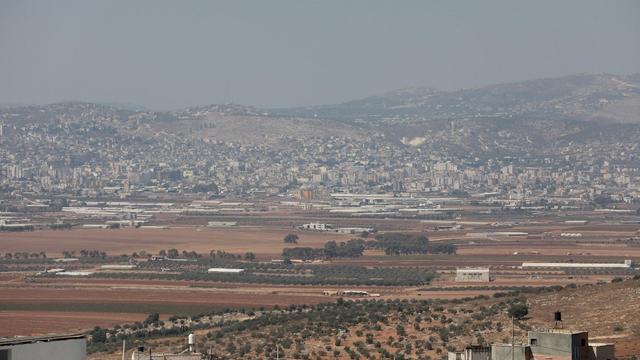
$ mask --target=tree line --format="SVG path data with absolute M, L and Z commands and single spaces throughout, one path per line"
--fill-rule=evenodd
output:
M 106 259 L 108 254 L 104 251 L 96 250 L 91 250 L 83 249 L 78 252 L 75 250 L 70 250 L 72 251 L 66 250 L 62 251 L 63 258 L 73 258 L 78 256 L 82 258 L 99 259 Z
M 456 254 L 456 248 L 454 244 L 440 243 L 431 243 L 425 234 L 389 233 L 384 234 L 377 234 L 374 241 L 367 241 L 367 246 L 376 249 L 382 249 L 388 255 L 401 255 L 424 254 L 432 253 L 445 254 Z
M 7 260 L 31 259 L 45 259 L 47 258 L 47 254 L 43 251 L 39 252 L 16 252 L 12 253 L 10 252 L 4 253 L 4 255 L 0 254 L 0 258 L 2 257 Z
M 323 248 L 301 247 L 285 248 L 281 254 L 284 259 L 294 259 L 307 260 L 341 258 L 350 258 L 362 256 L 365 249 L 379 249 L 384 250 L 385 254 L 390 255 L 435 254 L 456 254 L 456 245 L 448 243 L 430 243 L 426 235 L 420 234 L 395 233 L 377 234 L 374 240 L 352 239 L 346 242 L 328 241 Z
M 283 249 L 282 256 L 285 260 L 290 259 L 312 260 L 317 259 L 346 258 L 361 257 L 365 248 L 365 241 L 361 239 L 352 239 L 346 242 L 342 242 L 338 243 L 332 240 L 326 243 L 323 248 L 301 247 L 287 248 Z

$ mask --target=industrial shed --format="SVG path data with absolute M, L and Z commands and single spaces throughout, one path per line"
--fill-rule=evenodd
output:
M 490 272 L 489 268 L 458 268 L 456 271 L 456 275 L 455 282 L 490 282 Z
M 244 269 L 224 268 L 209 268 L 208 271 L 208 273 L 218 273 L 235 274 L 239 274 L 245 271 L 244 270 Z
M 568 262 L 564 263 L 558 262 L 559 263 L 549 262 L 523 262 L 522 268 L 624 268 L 622 269 L 631 268 L 632 260 L 625 260 L 624 263 L 586 263 Z

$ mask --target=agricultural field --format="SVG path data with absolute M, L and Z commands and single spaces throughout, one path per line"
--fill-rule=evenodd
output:
M 292 229 L 284 227 L 274 227 L 262 228 L 257 226 L 217 229 L 212 228 L 188 226 L 165 229 L 75 229 L 67 231 L 48 230 L 16 233 L 0 232 L 0 249 L 4 252 L 26 251 L 31 252 L 45 251 L 49 256 L 61 256 L 63 250 L 93 249 L 107 252 L 114 255 L 129 254 L 143 250 L 154 253 L 163 249 L 176 248 L 208 253 L 212 249 L 236 253 L 251 251 L 265 258 L 279 257 L 285 245 L 281 239 Z M 306 246 L 321 246 L 328 240 L 349 240 L 349 235 L 314 232 L 303 234 L 300 243 Z
M 122 313 L 111 312 L 106 314 L 102 311 L 90 312 L 92 311 L 54 311 L 48 306 L 41 311 L 33 310 L 0 310 L 0 337 L 11 337 L 17 334 L 33 334 L 66 333 L 83 332 L 96 326 L 105 327 L 112 327 L 119 324 L 143 320 L 148 314 Z
M 446 309 L 455 304 L 454 310 L 443 310 L 447 328 L 451 319 L 463 320 L 473 314 L 458 306 L 475 299 L 474 307 L 498 306 L 494 296 L 510 291 L 535 292 L 542 288 L 577 287 L 581 292 L 584 286 L 632 277 L 635 271 L 620 269 L 529 269 L 520 267 L 523 262 L 602 262 L 621 263 L 625 260 L 640 261 L 640 247 L 637 240 L 639 226 L 591 223 L 578 225 L 543 219 L 522 219 L 509 229 L 497 229 L 490 225 L 500 219 L 469 218 L 461 228 L 447 229 L 449 221 L 423 221 L 412 219 L 362 219 L 336 218 L 324 219 L 340 226 L 367 226 L 376 228 L 376 233 L 366 235 L 301 230 L 296 227 L 305 222 L 324 220 L 302 213 L 270 213 L 266 215 L 252 214 L 221 219 L 237 221 L 237 226 L 218 228 L 206 227 L 207 218 L 159 216 L 155 220 L 167 223 L 167 228 L 145 228 L 46 230 L 40 229 L 30 232 L 0 232 L 0 328 L 7 329 L 0 336 L 90 331 L 96 326 L 106 328 L 143 321 L 150 313 L 158 313 L 162 320 L 218 312 L 233 313 L 239 309 L 258 313 L 298 306 L 330 306 L 340 300 L 344 291 L 358 291 L 368 294 L 343 297 L 356 303 L 375 301 L 406 304 L 439 303 Z M 420 311 L 415 307 L 413 315 L 392 314 L 390 322 L 408 321 L 402 341 L 398 338 L 396 325 L 383 326 L 372 334 L 386 351 L 397 352 L 398 341 L 407 352 L 407 342 L 429 333 L 435 338 L 429 351 L 427 344 L 411 343 L 412 354 L 438 357 L 437 330 L 412 325 Z M 489 267 L 492 281 L 485 283 L 454 281 L 455 273 L 459 267 Z M 349 328 L 337 358 L 363 347 L 357 333 L 373 332 L 371 325 Z M 534 316 L 523 325 L 535 323 L 550 311 L 542 296 L 554 296 L 551 292 L 527 298 Z M 501 323 L 500 330 L 491 339 L 488 330 L 480 332 L 484 339 L 500 340 L 506 331 L 505 305 L 501 304 L 495 323 L 480 325 L 488 329 Z M 304 343 L 318 353 L 335 341 L 334 328 L 329 338 Z M 622 334 L 633 334 L 628 329 L 621 333 L 596 332 L 595 337 L 617 336 L 622 347 L 634 348 Z M 86 276 L 62 276 L 42 272 L 48 269 L 63 269 L 67 272 L 91 272 Z M 241 268 L 240 274 L 208 273 L 207 268 Z M 565 238 L 558 235 L 567 231 L 583 233 L 581 238 Z M 502 231 L 527 232 L 527 236 L 508 236 L 497 233 Z M 102 266 L 132 264 L 133 268 L 110 270 Z M 331 257 L 326 247 L 331 240 L 339 245 Z M 181 338 L 157 340 L 174 347 Z M 284 243 L 286 234 L 298 235 L 295 243 Z M 111 359 L 110 354 L 98 351 L 94 359 Z M 205 331 L 196 330 L 200 337 L 210 338 L 211 326 Z M 461 338 L 451 342 L 450 346 L 457 346 L 471 339 Z M 54 262 L 53 258 L 80 258 L 70 262 Z M 6 259 L 6 253 L 19 254 L 20 258 Z M 170 249 L 176 251 L 169 260 L 164 258 Z M 36 317 L 39 321 L 27 322 L 23 319 Z M 430 321 L 444 321 L 439 315 Z M 341 248 L 343 241 L 353 246 Z M 297 259 L 298 253 L 309 258 Z M 43 252 L 48 257 L 34 256 Z M 395 339 L 387 345 L 390 336 Z

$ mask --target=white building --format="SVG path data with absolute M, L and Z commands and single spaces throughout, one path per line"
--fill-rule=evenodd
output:
M 522 268 L 624 268 L 622 269 L 630 268 L 632 264 L 632 260 L 625 260 L 624 263 L 578 263 L 574 262 L 564 263 L 560 263 L 530 262 L 523 262 Z
M 209 221 L 207 225 L 209 227 L 228 227 L 237 226 L 237 222 L 233 221 Z
M 67 270 L 60 272 L 55 273 L 57 274 L 55 275 L 68 276 L 89 276 L 95 273 L 91 271 L 65 271 Z
M 299 228 L 302 230 L 320 231 L 329 232 L 333 232 L 345 234 L 355 234 L 365 232 L 371 232 L 375 229 L 368 227 L 336 227 L 332 224 L 320 223 L 308 223 L 300 226 Z
M 308 223 L 300 226 L 301 229 L 308 230 L 323 231 L 327 231 L 332 228 L 332 225 L 323 223 Z
M 30 337 L 23 337 L 7 339 L 0 339 L 0 360 L 86 360 L 86 342 L 85 335 L 81 334 L 74 334 L 72 335 L 61 335 Z
M 221 273 L 234 274 L 238 274 L 244 272 L 244 269 L 224 268 L 209 268 L 208 271 L 208 273 Z
M 374 230 L 373 228 L 363 227 L 342 227 L 335 229 L 336 232 L 344 234 L 359 234 L 365 232 L 373 232 Z
M 458 268 L 456 271 L 456 275 L 455 282 L 490 282 L 490 272 L 488 268 Z
M 100 269 L 105 270 L 131 270 L 136 269 L 137 265 L 131 264 L 108 264 L 106 265 L 102 265 L 101 264 Z

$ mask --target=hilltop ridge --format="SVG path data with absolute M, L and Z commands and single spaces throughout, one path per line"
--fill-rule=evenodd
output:
M 413 88 L 396 90 L 384 94 L 346 102 L 339 104 L 283 109 L 279 112 L 296 116 L 313 116 L 340 119 L 359 118 L 374 121 L 388 121 L 392 118 L 409 122 L 449 119 L 523 116 L 537 118 L 546 118 L 550 117 L 589 120 L 600 118 L 616 122 L 640 122 L 637 115 L 640 104 L 640 76 L 636 74 L 625 76 L 606 74 L 579 74 L 553 78 L 549 78 L 507 83 L 453 91 L 439 91 L 428 88 Z

